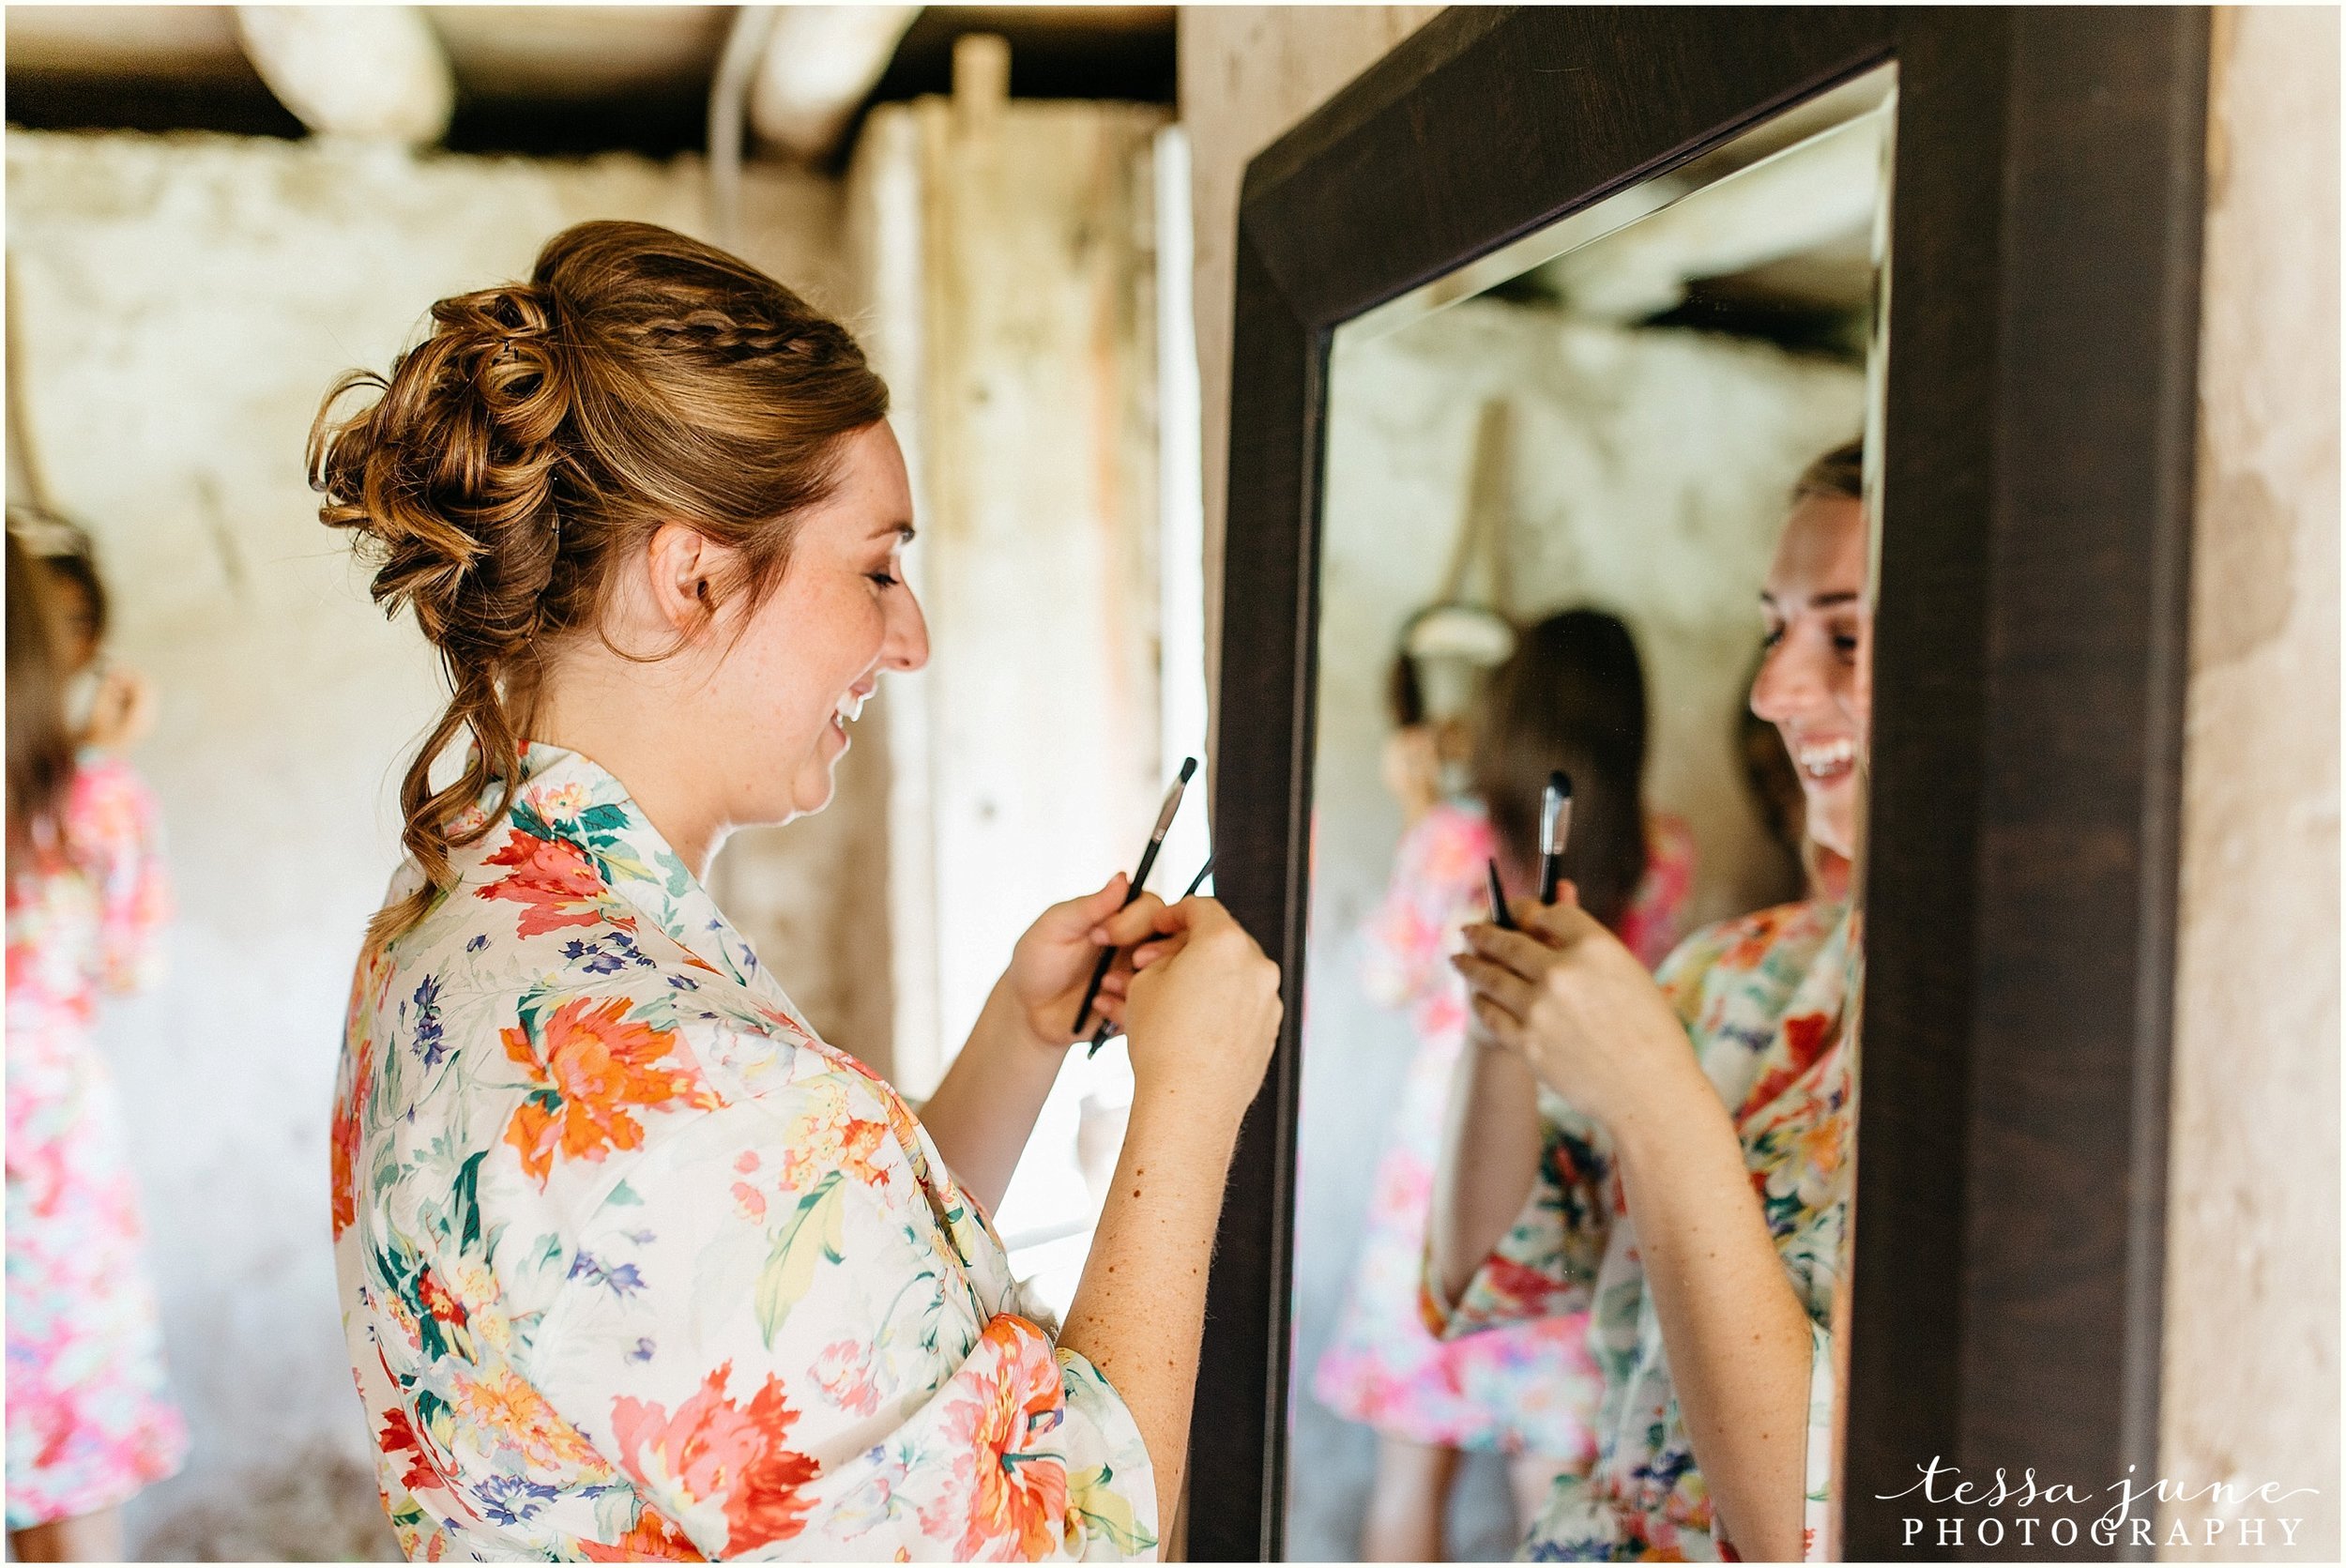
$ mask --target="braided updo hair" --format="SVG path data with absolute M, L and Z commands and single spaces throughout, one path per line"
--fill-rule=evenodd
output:
M 572 632 L 598 634 L 610 573 L 667 521 L 681 522 L 737 553 L 738 566 L 709 588 L 710 611 L 739 592 L 759 603 L 781 578 L 798 513 L 830 493 L 842 439 L 885 417 L 889 392 L 848 331 L 775 281 L 729 254 L 664 228 L 639 222 L 592 221 L 567 228 L 545 244 L 527 281 L 438 300 L 430 335 L 394 360 L 388 377 L 354 370 L 328 390 L 310 434 L 307 467 L 325 525 L 352 531 L 360 553 L 378 564 L 371 594 L 388 615 L 407 606 L 442 659 L 452 697 L 403 779 L 404 844 L 426 875 L 425 886 L 377 914 L 369 937 L 379 945 L 412 928 L 453 880 L 449 849 L 483 837 L 511 802 L 548 650 Z M 461 776 L 435 792 L 432 766 L 461 735 L 472 741 Z M 496 812 L 459 827 L 459 819 L 494 785 L 501 787 Z M 378 394 L 356 415 L 336 415 L 344 395 L 363 388 Z

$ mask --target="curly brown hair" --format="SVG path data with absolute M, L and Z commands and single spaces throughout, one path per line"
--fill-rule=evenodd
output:
M 423 887 L 375 916 L 369 941 L 387 942 L 414 926 L 453 882 L 449 850 L 483 837 L 510 805 L 549 651 L 573 633 L 599 635 L 610 570 L 673 520 L 736 552 L 736 570 L 709 586 L 708 613 L 738 592 L 759 603 L 781 578 L 799 513 L 830 493 L 843 439 L 886 417 L 889 392 L 848 330 L 739 258 L 661 226 L 602 221 L 564 229 L 542 248 L 529 280 L 441 299 L 431 308 L 431 333 L 394 361 L 388 376 L 354 370 L 328 390 L 311 432 L 307 464 L 325 525 L 357 534 L 357 546 L 378 565 L 371 591 L 388 615 L 407 606 L 442 659 L 452 698 L 406 770 L 401 792 L 404 845 L 426 875 Z M 473 742 L 460 776 L 434 791 L 432 765 L 462 735 Z M 495 786 L 495 813 L 460 830 L 456 820 Z M 356 415 L 337 417 L 337 404 L 358 388 L 379 394 Z

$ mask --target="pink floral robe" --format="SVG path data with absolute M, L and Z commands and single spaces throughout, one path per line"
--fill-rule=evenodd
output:
M 7 1526 L 10 1530 L 114 1507 L 181 1466 L 188 1442 L 183 1422 L 167 1391 L 157 1302 L 145 1265 L 142 1223 L 112 1078 L 91 1038 L 100 991 L 132 991 L 154 979 L 169 903 L 153 799 L 126 764 L 91 756 L 77 769 L 62 815 L 67 860 L 55 869 L 11 877 L 6 902 Z
M 1408 1010 L 1420 1042 L 1398 1096 L 1391 1140 L 1378 1168 L 1362 1254 L 1335 1337 L 1316 1366 L 1313 1392 L 1330 1409 L 1390 1435 L 1427 1445 L 1532 1454 L 1584 1467 L 1594 1451 L 1589 1420 L 1597 1397 L 1598 1375 L 1587 1347 L 1585 1312 L 1516 1323 L 1503 1330 L 1443 1344 L 1427 1331 L 1418 1304 L 1420 1268 L 1453 1067 L 1467 1031 L 1463 984 L 1444 960 L 1458 948 L 1460 927 L 1487 914 L 1486 866 L 1498 845 L 1484 814 L 1471 804 L 1443 803 L 1431 810 L 1404 836 L 1385 899 L 1365 924 L 1365 982 L 1377 1000 Z M 1694 868 L 1691 834 L 1680 818 L 1662 814 L 1651 825 L 1648 869 L 1621 921 L 1620 936 L 1651 966 L 1673 946 Z

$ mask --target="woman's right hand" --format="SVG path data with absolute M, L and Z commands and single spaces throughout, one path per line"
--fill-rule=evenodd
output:
M 1278 967 L 1214 898 L 1194 895 L 1158 912 L 1155 925 L 1163 939 L 1142 946 L 1134 956 L 1135 969 L 1125 1005 L 1125 1028 L 1138 1097 L 1175 1093 L 1202 1100 L 1209 1112 L 1226 1116 L 1232 1129 L 1254 1099 L 1269 1063 L 1283 1015 Z
M 88 720 L 76 739 L 77 745 L 115 752 L 123 751 L 142 740 L 153 726 L 156 703 L 152 687 L 141 674 L 126 666 L 113 665 L 100 678 Z

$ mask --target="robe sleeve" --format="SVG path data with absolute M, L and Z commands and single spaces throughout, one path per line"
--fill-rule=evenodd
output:
M 1614 1198 L 1610 1157 L 1594 1124 L 1546 1091 L 1541 1092 L 1542 1152 L 1533 1188 L 1523 1211 L 1471 1278 L 1455 1304 L 1446 1303 L 1432 1273 L 1430 1245 L 1424 1256 L 1420 1308 L 1430 1332 L 1445 1339 L 1507 1323 L 1586 1311 L 1612 1221 Z
M 1837 1342 L 1846 1323 L 1846 1288 L 1840 1266 L 1846 1239 L 1848 1206 L 1845 1198 L 1817 1211 L 1800 1234 L 1791 1265 L 1793 1284 L 1810 1316 L 1811 1355 L 1805 1469 L 1803 1558 L 1805 1561 L 1828 1560 L 1832 1547 L 1828 1529 L 1833 1506 L 1836 1402 L 1841 1378 L 1843 1347 Z
M 1130 1411 L 1096 1369 L 1027 1317 L 983 1305 L 961 1249 L 993 1241 L 949 1184 L 923 1181 L 920 1136 L 902 1109 L 851 1073 L 830 1067 L 690 1121 L 636 1161 L 582 1225 L 568 1281 L 541 1330 L 534 1377 L 556 1408 L 626 1478 L 609 1506 L 644 1512 L 603 1521 L 611 1536 L 679 1538 L 708 1559 L 1153 1559 L 1157 1530 L 1153 1471 Z
M 99 981 L 105 989 L 122 994 L 145 989 L 160 979 L 164 956 L 160 935 L 171 915 L 170 891 L 161 850 L 159 809 L 152 795 L 125 763 L 100 757 L 84 763 L 77 771 L 69 837 L 76 857 L 98 891 L 99 914 Z
M 1442 804 L 1409 830 L 1396 850 L 1394 868 L 1385 891 L 1361 926 L 1360 973 L 1363 989 L 1378 1005 L 1391 1009 L 1415 1008 L 1441 989 L 1458 989 L 1458 982 L 1443 959 L 1455 948 L 1465 899 L 1481 887 L 1481 860 L 1472 855 L 1478 845 L 1477 822 L 1456 808 Z M 1461 867 L 1471 867 L 1472 877 L 1462 877 Z

